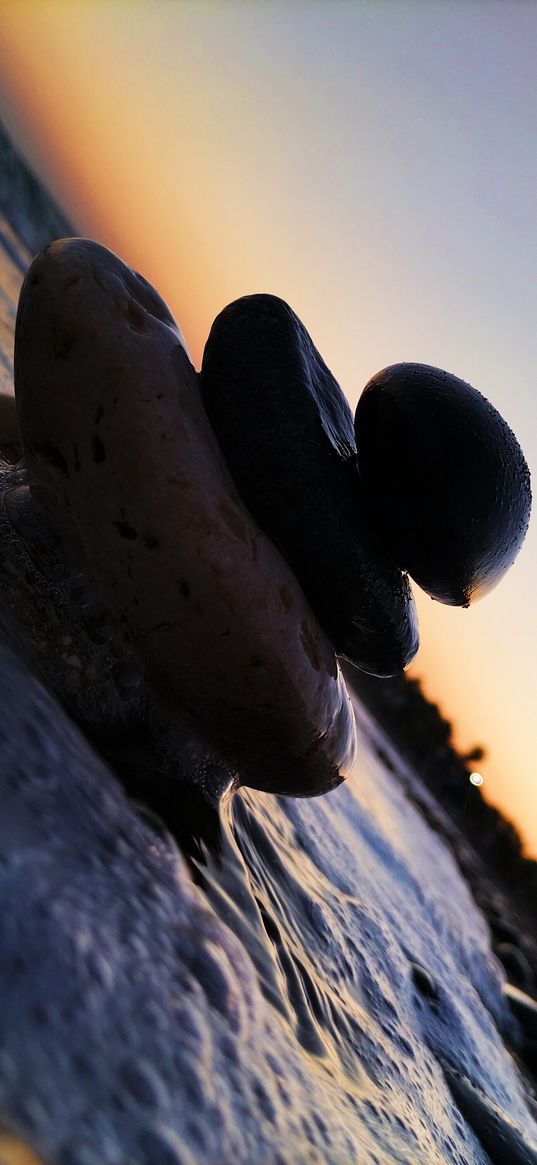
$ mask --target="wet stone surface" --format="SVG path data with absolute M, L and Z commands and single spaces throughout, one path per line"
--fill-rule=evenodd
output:
M 125 627 L 101 599 L 78 545 L 62 525 L 42 528 L 37 508 L 28 509 L 25 472 L 4 466 L 0 487 L 0 629 L 15 651 L 0 645 L 0 789 L 0 1146 L 23 1142 L 52 1165 L 303 1165 L 391 1165 L 398 1160 L 423 1165 L 534 1165 L 536 1136 L 526 1089 L 499 1035 L 516 1024 L 490 952 L 488 930 L 447 850 L 401 793 L 362 726 L 360 758 L 348 786 L 313 804 L 243 792 L 228 798 L 234 779 L 192 734 L 159 712 Z M 142 320 L 135 310 L 130 323 L 139 336 Z M 170 828 L 189 857 L 185 863 Z
M 415 654 L 418 644 L 416 617 L 408 581 L 388 558 L 372 524 L 357 470 L 352 415 L 344 395 L 313 344 L 303 324 L 284 301 L 269 295 L 252 295 L 231 303 L 214 321 L 204 352 L 200 382 L 204 403 L 239 492 L 265 532 L 281 547 L 319 618 L 328 631 L 338 652 L 373 674 L 388 675 L 400 672 Z

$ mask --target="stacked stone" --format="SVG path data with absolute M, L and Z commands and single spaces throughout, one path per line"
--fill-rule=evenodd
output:
M 219 788 L 243 784 L 273 792 L 310 796 L 332 789 L 351 769 L 356 742 L 353 712 L 336 657 L 343 656 L 365 671 L 383 677 L 401 672 L 418 649 L 417 623 L 408 574 L 440 601 L 464 605 L 497 583 L 522 544 L 530 511 L 529 474 L 520 447 L 504 420 L 479 393 L 452 375 L 421 365 L 397 365 L 378 374 L 365 388 L 353 419 L 347 401 L 297 316 L 281 299 L 266 295 L 247 296 L 226 308 L 213 323 L 199 376 L 191 364 L 180 332 L 167 306 L 148 283 L 105 248 L 89 240 L 69 239 L 50 244 L 32 263 L 22 287 L 16 329 L 14 384 L 25 465 L 3 471 L 4 518 L 15 527 L 17 551 L 26 536 L 45 545 L 63 545 L 81 592 L 90 591 L 113 638 L 120 673 L 136 679 L 120 685 L 122 706 L 148 720 L 147 703 L 187 730 L 229 769 Z M 57 659 L 51 685 L 82 723 L 89 719 L 73 661 L 82 657 L 98 672 L 79 617 L 69 608 L 70 675 Z M 48 613 L 52 594 L 33 575 L 25 596 Z M 117 687 L 92 708 L 117 704 Z

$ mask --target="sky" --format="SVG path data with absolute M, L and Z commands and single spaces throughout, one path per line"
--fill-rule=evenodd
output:
M 0 0 L 0 95 L 2 120 L 14 141 L 73 222 L 78 233 L 101 240 L 153 282 L 175 313 L 197 368 L 212 321 L 224 305 L 241 295 L 264 291 L 284 297 L 302 319 L 353 408 L 365 383 L 378 369 L 405 360 L 446 367 L 491 399 L 517 434 L 537 481 L 536 365 L 537 273 L 537 5 L 511 0 L 285 0 L 212 0 Z M 454 723 L 459 747 L 483 744 L 489 754 L 481 766 L 484 793 L 515 821 L 531 855 L 537 857 L 537 779 L 533 731 L 537 713 L 537 531 L 533 521 L 521 554 L 497 589 L 467 611 L 444 607 L 416 590 L 421 628 L 421 650 L 411 671 Z

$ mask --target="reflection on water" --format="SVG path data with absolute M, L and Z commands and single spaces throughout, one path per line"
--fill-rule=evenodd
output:
M 348 1107 L 358 1119 L 366 1140 L 374 1136 L 381 1165 L 398 1160 L 453 1162 L 460 1159 L 477 1161 L 463 1131 L 452 1129 L 449 1095 L 454 1074 L 462 1073 L 483 1091 L 478 1104 L 509 1107 L 512 1119 L 528 1123 L 521 1094 L 511 1075 L 511 1064 L 489 1019 L 502 1008 L 495 968 L 489 956 L 487 932 L 449 855 L 412 809 L 375 753 L 375 728 L 357 706 L 362 730 L 358 762 L 346 786 L 313 803 L 240 791 L 227 801 L 222 817 L 222 836 L 218 862 L 205 849 L 202 869 L 204 891 L 213 909 L 239 939 L 254 963 L 264 998 L 305 1055 L 309 1071 L 319 1084 L 329 1078 L 340 1090 L 343 1120 L 349 1120 Z M 517 1148 L 503 1117 L 508 1150 Z

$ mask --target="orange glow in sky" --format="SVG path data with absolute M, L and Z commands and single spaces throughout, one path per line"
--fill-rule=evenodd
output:
M 502 412 L 520 438 L 531 466 L 537 463 L 537 430 L 534 394 L 537 231 L 533 198 L 537 181 L 533 134 L 537 105 L 531 45 L 537 33 L 537 10 L 530 6 L 475 4 L 250 5 L 209 2 L 101 4 L 62 0 L 3 0 L 0 28 L 3 104 L 7 130 L 81 232 L 107 244 L 154 283 L 176 314 L 197 367 L 213 317 L 233 298 L 261 290 L 281 295 L 295 308 L 354 408 L 363 385 L 378 368 L 407 359 L 447 368 L 479 388 Z M 444 607 L 418 595 L 423 647 L 413 670 L 456 725 L 460 745 L 485 744 L 491 757 L 482 765 L 486 794 L 515 820 L 533 853 L 537 855 L 537 787 L 534 756 L 537 555 L 532 529 L 521 556 L 499 589 L 467 612 Z

